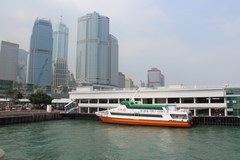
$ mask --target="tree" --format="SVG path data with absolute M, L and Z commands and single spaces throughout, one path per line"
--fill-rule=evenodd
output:
M 43 92 L 44 91 L 38 89 L 36 92 L 32 93 L 29 97 L 30 102 L 33 104 L 40 104 L 38 105 L 43 104 L 51 104 L 51 102 L 53 98 L 47 94 Z
M 23 96 L 22 94 L 19 90 L 15 89 L 11 89 L 7 91 L 6 96 L 6 97 L 10 99 L 10 102 L 12 102 L 12 104 L 16 104 L 20 98 L 21 99 Z

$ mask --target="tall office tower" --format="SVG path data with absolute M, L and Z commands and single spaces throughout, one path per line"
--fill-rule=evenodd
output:
M 62 86 L 62 87 L 67 85 L 67 72 L 68 72 L 67 68 L 67 64 L 65 59 L 57 58 L 56 62 L 55 60 L 54 69 L 54 80 L 53 82 L 54 86 Z
M 134 88 L 134 84 L 131 78 L 125 78 L 125 88 Z
M 109 66 L 110 70 L 110 84 L 113 86 L 118 86 L 118 42 L 117 38 L 112 35 L 110 35 L 110 68 Z
M 50 21 L 45 19 L 37 19 L 34 24 L 31 37 L 30 46 L 29 57 L 28 62 L 27 83 L 42 86 L 47 86 L 51 85 L 52 81 L 52 52 L 53 42 L 52 25 Z
M 18 63 L 17 78 L 17 82 L 22 83 L 26 83 L 26 79 L 27 65 L 27 58 L 29 53 L 23 49 L 19 49 L 18 59 Z
M 65 24 L 61 22 L 58 24 L 57 24 L 53 30 L 53 61 L 54 63 L 57 59 L 58 58 L 65 59 L 67 63 L 68 57 L 68 35 L 69 30 Z
M 54 86 L 66 86 L 67 84 L 67 75 L 68 69 L 67 65 L 68 55 L 68 29 L 65 24 L 64 24 L 61 22 L 55 26 L 53 33 L 53 68 L 54 66 L 53 73 L 53 81 Z
M 118 75 L 118 87 L 121 88 L 125 88 L 125 75 L 121 72 L 119 72 Z
M 150 68 L 152 69 L 148 70 L 148 87 L 158 87 L 166 85 L 164 83 L 164 76 L 159 69 L 155 68 Z
M 95 12 L 79 18 L 78 21 L 77 45 L 76 62 L 76 79 L 78 83 L 83 84 L 99 84 L 108 85 L 110 84 L 109 57 L 109 18 L 104 16 L 99 15 L 99 14 Z
M 0 97 L 4 97 L 2 96 L 4 95 L 6 90 L 11 89 L 13 86 L 13 82 L 15 82 L 17 77 L 18 60 L 19 44 L 11 43 L 12 42 L 1 41 L 0 48 Z

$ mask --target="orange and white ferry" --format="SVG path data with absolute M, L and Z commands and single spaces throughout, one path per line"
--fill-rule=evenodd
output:
M 108 110 L 96 112 L 96 114 L 103 122 L 110 123 L 122 124 L 139 125 L 161 126 L 182 127 L 191 127 L 192 122 L 192 118 L 191 113 L 188 109 L 178 109 L 176 106 L 172 105 L 163 105 L 141 104 L 136 104 L 132 101 L 122 101 L 120 105 L 116 108 Z

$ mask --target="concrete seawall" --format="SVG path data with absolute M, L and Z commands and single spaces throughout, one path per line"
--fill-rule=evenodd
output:
M 49 113 L 44 111 L 13 111 L 7 112 L 8 111 L 4 112 L 0 112 L 0 125 L 4 125 L 11 124 L 20 123 L 35 122 L 40 121 L 55 120 L 63 118 L 61 117 L 59 112 L 53 112 Z
M 4 160 L 4 157 L 5 153 L 1 148 L 0 150 L 0 160 Z

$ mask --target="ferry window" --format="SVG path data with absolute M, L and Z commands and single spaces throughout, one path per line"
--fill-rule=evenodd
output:
M 113 104 L 117 104 L 118 103 L 118 99 L 109 99 L 109 103 Z
M 224 103 L 224 98 L 222 97 L 214 97 L 216 98 L 212 97 L 211 99 L 211 103 Z
M 182 98 L 181 101 L 181 103 L 194 103 L 194 99 L 192 98 Z
M 166 104 L 166 98 L 155 98 L 155 103 L 158 104 Z
M 127 98 L 126 101 L 129 101 L 129 98 Z
M 99 99 L 99 103 L 107 103 L 107 99 Z
M 90 99 L 90 103 L 97 103 L 97 99 Z
M 179 103 L 179 98 L 168 98 L 168 103 Z
M 143 104 L 152 104 L 152 98 L 144 98 L 143 100 Z
M 80 103 L 88 103 L 88 99 L 82 99 L 81 98 Z
M 210 98 L 202 97 L 204 98 L 196 98 L 196 103 L 208 103 L 208 99 Z

